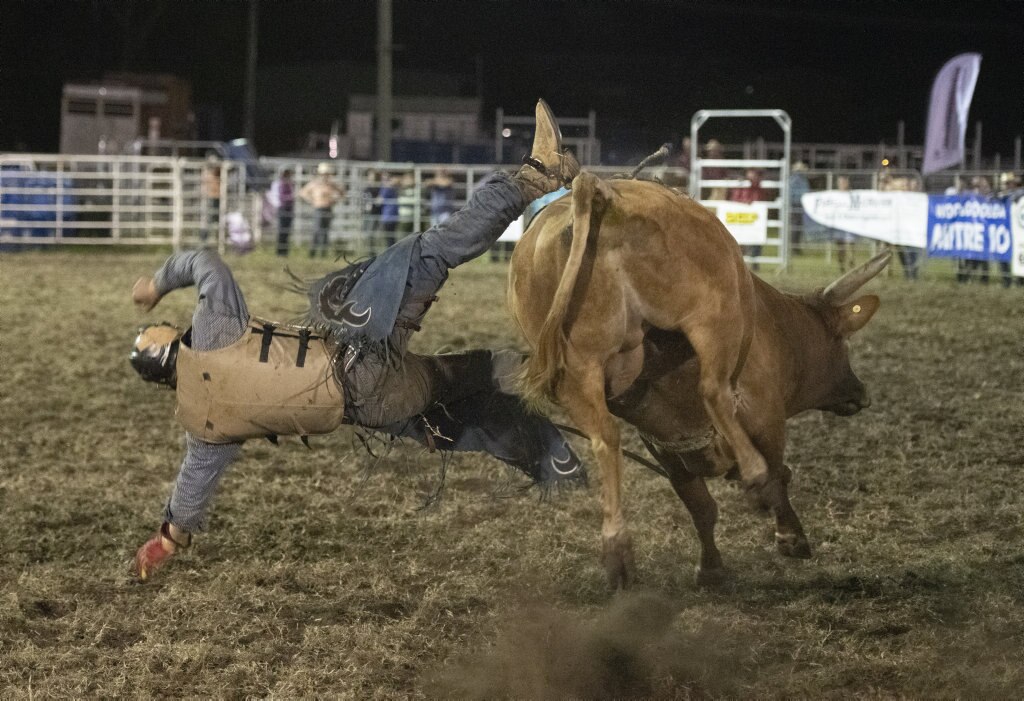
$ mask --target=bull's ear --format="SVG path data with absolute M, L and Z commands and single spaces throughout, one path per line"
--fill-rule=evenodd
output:
M 866 325 L 877 311 L 880 306 L 880 298 L 875 295 L 866 295 L 836 307 L 836 311 L 838 315 L 838 330 L 842 336 L 847 337 L 858 331 Z

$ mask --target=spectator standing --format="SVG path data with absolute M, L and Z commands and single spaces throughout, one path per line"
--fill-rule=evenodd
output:
M 389 247 L 397 241 L 396 231 L 399 219 L 398 196 L 398 190 L 401 180 L 395 175 L 387 175 L 382 180 L 378 198 L 380 209 L 380 228 L 384 235 L 384 247 Z
M 310 257 L 315 257 L 318 251 L 325 258 L 327 254 L 329 233 L 333 217 L 333 207 L 345 194 L 344 190 L 333 182 L 331 165 L 327 163 L 320 163 L 317 169 L 317 177 L 310 181 L 299 192 L 299 197 L 316 209 L 317 223 L 310 250 Z
M 271 185 L 269 199 L 272 205 L 276 208 L 278 229 L 277 245 L 276 252 L 278 256 L 287 257 L 289 253 L 291 231 L 294 218 L 294 203 L 295 199 L 294 184 L 292 179 L 293 171 L 287 168 L 282 170 L 279 176 Z
M 1010 199 L 1011 203 L 1015 202 L 1024 196 L 1024 185 L 1020 176 L 1012 172 L 1004 172 L 1000 177 L 1000 189 L 998 196 Z
M 429 193 L 430 200 L 431 226 L 436 226 L 445 222 L 454 210 L 454 181 L 446 169 L 439 169 L 431 179 L 427 180 L 424 184 Z
M 830 230 L 830 238 L 835 245 L 837 261 L 839 266 L 840 272 L 844 272 L 855 267 L 855 257 L 853 245 L 855 241 L 855 236 L 850 232 L 834 228 Z M 850 192 L 850 181 L 848 176 L 841 175 L 836 178 L 836 190 L 843 192 Z
M 943 194 L 948 195 L 957 195 L 962 193 L 964 189 L 960 175 L 954 175 L 954 180 L 953 184 L 946 188 Z
M 977 281 L 987 285 L 989 281 L 990 266 L 988 260 L 962 259 L 960 263 L 960 268 L 957 273 L 957 280 L 961 283 Z M 990 197 L 994 194 L 990 181 L 985 176 L 974 176 L 970 182 L 970 192 L 986 198 Z
M 711 166 L 706 168 L 702 168 L 701 175 L 701 181 L 718 180 L 723 180 L 728 178 L 728 172 L 723 166 Z M 719 159 L 723 158 L 723 149 L 721 143 L 714 139 L 710 139 L 705 146 L 704 150 L 706 159 Z M 715 186 L 711 188 L 707 197 L 701 199 L 718 200 L 726 200 L 728 192 L 726 187 L 721 186 Z
M 365 235 L 371 239 L 380 226 L 380 213 L 381 207 L 379 199 L 380 187 L 380 177 L 377 171 L 371 169 L 366 172 L 366 183 L 361 193 L 363 218 L 362 229 Z
M 986 197 L 992 196 L 993 192 L 991 183 L 987 177 L 981 176 L 976 176 L 971 179 L 971 191 L 979 195 Z
M 1007 207 L 1011 207 L 1013 203 L 1024 196 L 1024 190 L 1020 176 L 1012 172 L 1005 172 L 1000 175 L 998 197 L 1004 198 Z M 1006 261 L 998 261 L 1002 286 L 1008 288 L 1013 285 L 1024 286 L 1024 277 L 1014 277 L 1012 273 L 1012 262 Z
M 896 250 L 906 280 L 916 280 L 918 276 L 919 263 L 918 256 L 918 249 L 910 246 L 896 245 L 892 247 Z M 878 178 L 878 191 L 913 191 L 917 189 L 917 182 L 907 177 L 894 178 L 887 169 L 883 169 Z
M 954 261 L 955 276 L 958 283 L 964 283 L 968 281 L 968 273 L 965 259 L 955 258 Z M 946 188 L 943 194 L 949 196 L 963 194 L 966 190 L 964 183 L 959 174 L 955 175 L 953 184 Z
M 398 196 L 398 215 L 399 221 L 398 230 L 400 234 L 400 238 L 412 233 L 414 228 L 416 207 L 419 203 L 419 199 L 415 184 L 415 178 L 412 172 L 407 172 L 401 178 Z
M 679 186 L 683 188 L 688 188 L 690 176 L 690 172 L 692 167 L 691 155 L 692 141 L 688 135 L 682 139 L 678 156 L 677 156 L 675 165 L 682 169 L 681 182 Z
M 200 229 L 200 240 L 204 242 L 208 240 L 211 229 L 213 230 L 216 238 L 219 227 L 219 222 L 221 187 L 221 161 L 214 153 L 207 155 L 207 160 L 201 175 L 201 189 L 203 200 L 205 204 L 206 214 L 203 225 Z
M 746 171 L 745 176 L 748 181 L 748 186 L 732 189 L 729 194 L 730 201 L 746 204 L 753 204 L 754 202 L 765 201 L 769 199 L 766 191 L 762 186 L 762 174 L 760 170 L 751 168 Z M 746 247 L 749 251 L 750 255 L 756 258 L 762 254 L 762 245 L 754 245 Z M 751 266 L 754 271 L 759 270 L 759 264 L 755 261 Z
M 810 185 L 806 174 L 808 169 L 807 164 L 801 161 L 793 164 L 789 178 L 790 216 L 790 240 L 792 253 L 800 256 L 803 252 L 802 248 L 804 227 L 804 216 L 802 202 L 802 196 L 810 192 Z

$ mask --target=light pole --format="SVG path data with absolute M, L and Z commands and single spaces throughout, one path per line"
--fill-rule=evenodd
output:
M 393 116 L 392 83 L 392 57 L 393 53 L 392 36 L 392 0 L 378 0 L 377 53 L 377 94 L 376 117 L 376 159 L 382 161 L 391 161 L 392 120 Z
M 259 0 L 250 0 L 249 4 L 245 93 L 244 116 L 243 135 L 250 145 L 254 146 L 255 122 L 255 85 L 257 53 L 258 15 Z

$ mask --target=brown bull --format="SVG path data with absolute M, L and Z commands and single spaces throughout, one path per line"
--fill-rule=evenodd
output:
M 780 292 L 747 271 L 739 246 L 721 223 L 700 204 L 659 184 L 633 180 L 603 181 L 585 172 L 575 179 L 572 194 L 549 205 L 534 221 L 515 248 L 510 273 L 510 299 L 514 317 L 534 350 L 523 371 L 521 389 L 527 400 L 557 402 L 590 440 L 601 473 L 604 563 L 612 586 L 627 586 L 632 577 L 633 552 L 622 509 L 620 429 L 613 413 L 637 427 L 693 518 L 703 548 L 696 576 L 701 584 L 719 580 L 725 572 L 713 535 L 718 509 L 703 480 L 732 470 L 761 505 L 775 512 L 777 549 L 789 557 L 810 557 L 810 547 L 788 497 L 789 469 L 783 464 L 786 418 L 811 408 L 849 416 L 870 404 L 864 387 L 850 368 L 846 340 L 878 310 L 879 299 L 871 294 L 851 301 L 852 294 L 887 265 L 890 254 L 885 252 L 818 292 L 800 297 Z

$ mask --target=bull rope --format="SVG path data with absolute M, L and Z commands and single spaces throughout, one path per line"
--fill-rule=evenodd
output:
M 635 179 L 642 170 L 650 165 L 663 161 L 668 156 L 671 151 L 672 147 L 671 143 L 666 142 L 655 152 L 644 158 L 628 175 L 618 176 L 627 179 Z
M 647 460 L 635 452 L 626 449 L 622 449 L 623 455 L 640 464 L 646 467 L 663 477 L 669 478 L 667 472 L 660 466 Z M 555 427 L 572 434 L 589 440 L 591 438 L 578 429 L 562 424 L 554 423 Z

